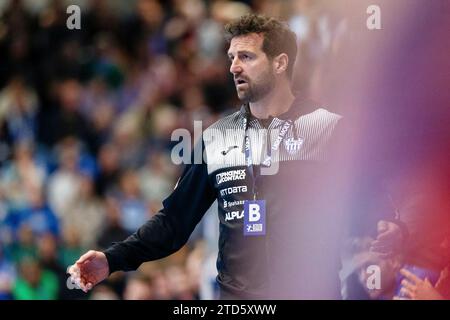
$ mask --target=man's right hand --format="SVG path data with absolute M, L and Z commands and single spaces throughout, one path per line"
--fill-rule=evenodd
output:
M 385 259 L 390 258 L 401 252 L 403 240 L 403 235 L 400 228 L 396 223 L 384 220 L 380 220 L 377 225 L 377 229 L 378 233 L 377 237 L 371 244 L 370 250 L 377 253 L 380 257 Z
M 97 284 L 108 277 L 109 273 L 109 267 L 107 259 L 104 253 L 99 251 L 90 250 L 79 258 L 69 269 L 68 272 L 71 276 L 72 280 L 77 284 L 78 284 L 83 291 L 86 292 L 93 288 Z

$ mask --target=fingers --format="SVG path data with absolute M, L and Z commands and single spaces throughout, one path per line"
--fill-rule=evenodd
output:
M 85 293 L 89 292 L 88 291 L 84 282 L 82 281 L 81 280 L 78 284 L 80 289 Z
M 416 285 L 422 282 L 422 279 L 418 277 L 409 271 L 403 268 L 403 269 L 400 270 L 400 273 L 404 276 L 411 282 Z
M 82 264 L 95 258 L 96 254 L 97 253 L 93 250 L 90 250 L 79 258 L 76 262 L 77 265 Z
M 424 283 L 424 281 L 409 271 L 403 268 L 399 272 L 406 278 L 401 281 L 402 289 L 400 290 L 401 294 L 402 294 L 412 299 L 415 299 L 416 297 L 417 290 L 418 286 Z
M 380 220 L 377 224 L 377 228 L 378 234 L 375 240 L 371 242 L 370 250 L 379 254 L 381 258 L 388 258 L 392 257 L 395 253 L 400 238 L 399 236 L 400 234 L 396 228 L 395 224 L 384 220 Z
M 80 272 L 80 271 L 79 267 L 75 264 L 70 266 L 69 266 L 66 273 L 71 274 L 69 275 L 74 275 Z
M 387 244 L 383 244 L 382 242 L 376 240 L 371 243 L 370 250 L 373 251 L 386 252 L 391 250 L 392 248 L 392 246 Z
M 426 286 L 433 287 L 433 286 L 427 277 L 426 277 L 424 281 L 424 283 Z
M 382 244 L 378 241 L 376 240 L 372 242 L 370 248 L 368 249 L 372 252 L 376 253 L 381 258 L 389 258 L 393 256 L 394 256 L 395 252 L 393 249 L 393 246 L 384 244 Z
M 86 293 L 93 288 L 94 285 L 93 285 L 92 281 L 88 278 L 84 276 L 82 276 L 78 278 L 78 282 L 77 283 L 79 287 L 82 291 Z
M 383 251 L 383 253 L 375 251 L 374 251 L 378 256 L 379 258 L 384 259 L 389 259 L 394 257 L 395 255 L 396 254 L 392 251 L 384 253 Z
M 371 247 L 387 247 L 390 246 L 385 243 L 387 242 L 382 240 L 384 239 L 379 240 L 381 239 L 377 239 L 371 242 Z
M 106 278 L 108 274 L 108 264 L 106 258 L 103 253 L 98 251 L 90 250 L 79 258 L 74 265 L 69 267 L 68 271 L 71 275 L 72 279 L 76 282 L 77 286 L 85 292 L 87 292 L 93 288 L 96 284 Z
M 394 224 L 392 224 L 392 225 L 381 232 L 379 231 L 377 235 L 377 237 L 375 241 L 385 242 L 386 241 L 397 241 L 401 239 L 402 237 L 401 229 Z
M 388 222 L 384 220 L 379 220 L 381 221 L 378 221 L 377 225 L 377 229 L 378 233 L 381 233 L 387 230 L 388 228 Z
M 415 292 L 404 287 L 402 287 L 400 291 L 400 293 L 401 295 L 406 297 L 410 299 L 415 299 Z
M 79 258 L 73 265 L 68 268 L 68 272 L 71 276 L 72 281 L 84 292 L 86 293 L 93 288 L 93 284 L 89 277 L 89 272 L 86 272 L 85 267 L 86 263 L 93 260 L 96 256 L 96 251 L 90 250 Z
M 374 240 L 374 242 L 381 243 L 391 242 L 396 240 L 397 239 L 397 235 L 395 230 L 387 230 L 380 233 L 378 234 L 376 240 Z
M 79 282 L 80 276 L 81 271 L 80 270 L 76 264 L 75 264 L 68 267 L 66 273 L 68 273 L 70 276 L 70 280 L 71 278 L 72 283 L 76 284 Z
M 70 275 L 68 280 L 71 281 L 67 283 L 69 283 L 71 287 L 71 289 L 75 288 L 77 289 L 81 289 L 82 285 L 81 269 L 75 264 L 68 267 L 66 272 Z
M 398 244 L 397 242 L 399 241 L 401 237 L 401 233 L 393 227 L 389 227 L 387 224 L 384 228 L 384 225 L 382 228 L 378 228 L 378 233 L 376 238 L 373 242 L 372 240 L 371 246 L 377 248 L 377 250 L 382 250 L 389 247 L 389 248 Z
M 87 293 L 92 287 L 92 285 L 90 283 L 86 284 L 85 285 L 82 281 L 80 284 L 80 289 L 85 293 Z
M 408 290 L 414 292 L 417 290 L 417 286 L 411 283 L 405 279 L 404 278 L 401 282 L 401 285 Z

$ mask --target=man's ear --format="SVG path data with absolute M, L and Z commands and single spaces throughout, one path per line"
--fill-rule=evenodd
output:
M 274 70 L 276 74 L 280 74 L 286 71 L 288 67 L 289 59 L 287 54 L 283 53 L 279 54 L 281 55 L 276 56 L 273 60 L 273 62 Z

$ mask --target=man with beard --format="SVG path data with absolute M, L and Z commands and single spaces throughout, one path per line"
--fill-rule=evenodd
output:
M 243 103 L 240 110 L 214 123 L 203 133 L 201 144 L 206 159 L 201 164 L 193 163 L 187 165 L 171 195 L 163 201 L 163 208 L 125 241 L 113 245 L 103 252 L 89 250 L 71 267 L 70 274 L 85 292 L 117 270 L 136 270 L 143 262 L 164 258 L 180 249 L 212 203 L 217 199 L 220 224 L 219 251 L 217 262 L 219 287 L 222 299 L 312 298 L 339 298 L 339 266 L 338 235 L 341 230 L 339 215 L 334 215 L 337 204 L 332 205 L 334 188 L 326 165 L 327 151 L 334 143 L 335 131 L 341 117 L 322 108 L 312 101 L 294 95 L 291 89 L 292 72 L 297 52 L 296 36 L 287 26 L 275 19 L 257 15 L 246 15 L 226 26 L 227 39 L 229 43 L 228 55 L 238 97 Z

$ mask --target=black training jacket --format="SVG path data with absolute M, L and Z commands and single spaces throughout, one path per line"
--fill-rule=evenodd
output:
M 219 120 L 204 131 L 201 145 L 205 155 L 205 162 L 187 164 L 172 194 L 164 200 L 162 209 L 125 241 L 114 244 L 105 251 L 111 272 L 135 270 L 141 263 L 166 257 L 180 249 L 212 203 L 217 199 L 220 224 L 219 251 L 217 262 L 218 280 L 223 297 L 256 299 L 263 298 L 339 298 L 339 282 L 338 277 L 339 261 L 338 246 L 342 220 L 336 193 L 339 187 L 334 178 L 336 169 L 327 158 L 335 140 L 336 129 L 342 117 L 317 106 L 314 102 L 297 98 L 286 113 L 266 121 L 267 129 L 261 121 L 251 116 L 248 105 L 243 105 L 240 110 Z M 266 200 L 266 236 L 243 236 L 243 201 L 253 199 L 254 190 L 257 200 Z M 278 151 L 272 154 L 272 165 L 278 168 L 275 174 L 263 174 L 261 165 L 287 118 L 294 122 L 280 144 Z M 254 175 L 257 179 L 253 190 L 253 179 L 246 164 L 244 148 L 245 121 L 247 117 Z

